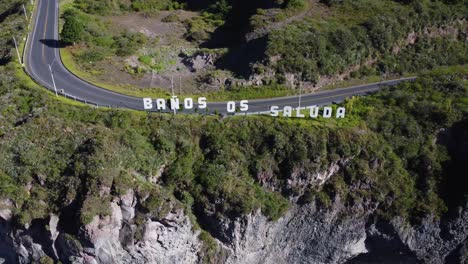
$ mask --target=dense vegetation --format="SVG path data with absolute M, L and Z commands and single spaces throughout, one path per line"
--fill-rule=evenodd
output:
M 83 41 L 88 44 L 88 49 L 78 55 L 78 59 L 86 63 L 99 61 L 110 55 L 127 56 L 133 54 L 143 45 L 148 41 L 145 35 L 141 33 L 119 32 L 114 33 L 110 31 L 108 25 L 100 20 L 84 13 L 74 9 L 69 9 L 63 14 L 64 24 L 61 34 L 62 40 L 65 44 L 75 44 Z
M 25 28 L 25 17 L 21 14 L 22 10 L 22 3 L 27 1 L 8 0 L 0 2 L 0 65 L 3 65 L 9 62 L 13 56 L 16 56 L 12 48 L 14 44 L 13 37 L 17 38 L 18 44 L 22 37 L 22 33 Z
M 78 0 L 74 2 L 78 8 L 88 13 L 104 15 L 124 11 L 139 11 L 154 12 L 160 10 L 173 9 L 177 9 L 183 6 L 176 1 L 168 0 L 142 0 L 120 1 L 113 1 L 107 0 L 103 1 L 83 0 Z
M 466 19 L 467 7 L 463 1 L 413 1 L 400 4 L 390 1 L 334 1 L 333 8 L 338 14 L 332 17 L 311 18 L 307 21 L 295 23 L 275 32 L 270 35 L 266 54 L 270 57 L 280 56 L 281 60 L 272 62 L 268 65 L 274 68 L 281 74 L 294 73 L 299 75 L 299 80 L 316 82 L 323 75 L 331 76 L 345 72 L 353 66 L 365 64 L 366 61 L 377 60 L 375 69 L 382 74 L 417 72 L 424 69 L 429 69 L 437 65 L 454 65 L 467 63 L 468 46 L 462 34 L 453 36 L 446 32 L 437 32 L 432 34 L 445 39 L 430 39 L 425 36 L 427 29 L 435 30 L 440 26 L 451 27 L 463 31 L 467 24 L 455 22 L 459 20 Z M 416 42 L 414 46 L 404 42 L 411 33 L 415 34 Z M 449 58 L 439 53 L 441 47 L 449 46 L 442 54 L 450 53 Z M 401 57 L 405 57 L 407 53 L 411 53 L 410 62 L 407 57 L 400 63 Z M 376 73 L 368 70 L 367 74 Z

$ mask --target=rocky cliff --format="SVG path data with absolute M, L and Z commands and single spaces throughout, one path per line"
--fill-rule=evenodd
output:
M 137 203 L 133 191 L 129 190 L 126 195 L 115 199 L 110 205 L 112 214 L 103 217 L 95 216 L 89 224 L 82 226 L 72 220 L 53 215 L 46 219 L 35 221 L 30 226 L 16 227 L 4 213 L 1 217 L 0 242 L 0 257 L 7 263 L 36 263 L 54 259 L 66 263 L 199 263 L 198 253 L 202 245 L 198 239 L 199 231 L 194 230 L 191 222 L 182 210 L 174 209 L 161 219 L 144 219 L 137 227 L 135 223 L 135 207 Z M 75 234 L 67 233 L 66 229 L 79 231 Z
M 206 217 L 207 228 L 216 240 L 218 247 L 210 261 L 218 263 L 467 263 L 466 244 L 468 234 L 468 207 L 460 208 L 456 215 L 442 219 L 427 217 L 417 224 L 413 225 L 400 218 L 385 220 L 375 217 L 376 204 L 369 202 L 348 206 L 337 197 L 330 208 L 322 208 L 314 203 L 293 206 L 284 216 L 272 222 L 259 211 L 241 217 L 227 218 Z M 135 209 L 138 205 L 138 200 L 133 191 L 129 190 L 124 196 L 116 198 L 110 205 L 111 215 L 103 217 L 96 216 L 89 224 L 81 226 L 75 221 L 66 217 L 51 215 L 48 219 L 34 220 L 30 226 L 19 226 L 12 221 L 9 200 L 3 201 L 0 219 L 0 256 L 3 263 L 47 263 L 57 259 L 64 263 L 198 263 L 207 262 L 203 243 L 200 239 L 200 232 L 183 210 L 173 207 L 162 219 L 135 219 Z M 71 229 L 79 230 L 75 235 L 66 232 Z

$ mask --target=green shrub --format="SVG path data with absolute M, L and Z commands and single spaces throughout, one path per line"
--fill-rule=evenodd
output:
M 81 223 L 85 224 L 90 224 L 95 216 L 106 216 L 111 214 L 109 197 L 87 196 L 85 200 L 83 202 L 80 212 L 80 219 Z
M 400 46 L 411 32 L 420 32 L 429 25 L 438 26 L 451 23 L 467 10 L 465 5 L 456 6 L 441 2 L 422 3 L 418 1 L 413 4 L 402 5 L 389 1 L 373 1 L 361 0 L 357 1 L 326 1 L 337 14 L 329 18 L 324 18 L 325 22 L 314 19 L 307 21 L 293 23 L 269 34 L 266 55 L 271 58 L 278 57 L 282 59 L 273 62 L 268 65 L 280 73 L 277 79 L 280 83 L 285 81 L 284 74 L 293 73 L 303 80 L 317 83 L 318 76 L 332 76 L 344 72 L 351 67 L 375 57 L 380 58 L 376 66 L 371 67 L 371 72 L 376 69 L 383 73 L 394 73 L 403 74 L 409 72 L 416 72 L 423 69 L 430 69 L 442 65 L 455 65 L 467 63 L 466 43 L 462 41 L 450 41 L 448 37 L 443 40 L 421 40 L 415 45 L 409 45 L 407 49 Z M 396 55 L 393 49 L 397 47 L 403 48 L 402 54 Z M 358 77 L 360 73 L 369 74 L 365 72 L 353 72 L 353 77 Z M 432 20 L 426 20 L 430 12 Z M 428 54 L 436 54 L 434 58 Z
M 178 13 L 172 13 L 168 15 L 162 19 L 162 22 L 169 23 L 180 22 L 180 19 L 178 15 L 176 14 Z
M 134 54 L 141 46 L 146 44 L 147 40 L 146 36 L 144 34 L 140 33 L 132 33 L 126 32 L 121 35 L 116 37 L 114 37 L 114 42 L 113 46 L 116 50 L 116 54 L 119 56 L 128 56 Z
M 54 264 L 54 260 L 48 256 L 44 256 L 40 258 L 39 263 L 42 264 Z
M 75 44 L 79 42 L 83 39 L 84 28 L 84 24 L 79 18 L 79 16 L 77 12 L 72 9 L 69 9 L 64 13 L 63 18 L 65 22 L 64 23 L 61 33 L 61 39 L 64 43 L 69 44 Z
M 95 47 L 92 48 L 87 50 L 86 50 L 78 56 L 78 60 L 82 63 L 88 63 L 92 64 L 96 62 L 102 61 L 106 56 L 107 50 L 103 48 Z

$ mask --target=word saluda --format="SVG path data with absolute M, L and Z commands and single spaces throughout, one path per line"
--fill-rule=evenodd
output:
M 307 118 L 305 117 L 316 118 L 320 116 L 327 118 L 344 118 L 346 114 L 346 109 L 343 107 L 339 107 L 335 109 L 331 107 L 324 107 L 322 109 L 317 106 L 311 106 L 298 108 L 294 108 L 290 106 L 285 106 L 281 108 L 278 106 L 270 106 L 268 112 L 271 116 L 276 117 L 282 116 L 283 117 L 290 117 Z M 201 97 L 196 100 L 192 98 L 186 98 L 182 100 L 176 97 L 172 97 L 171 99 L 166 99 L 160 98 L 154 100 L 150 98 L 143 98 L 144 110 L 162 111 L 171 110 L 208 110 L 207 98 Z M 230 101 L 226 103 L 226 113 L 247 113 L 249 110 L 249 104 L 248 100 L 242 100 L 238 102 L 234 101 Z

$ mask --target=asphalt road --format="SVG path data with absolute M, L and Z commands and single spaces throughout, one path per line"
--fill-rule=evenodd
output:
M 58 5 L 58 0 L 38 0 L 38 3 L 33 30 L 28 39 L 25 55 L 25 68 L 27 73 L 35 80 L 43 86 L 55 92 L 53 80 L 59 94 L 84 102 L 101 106 L 135 109 L 136 110 L 144 110 L 143 99 L 125 95 L 104 89 L 93 85 L 77 77 L 66 69 L 61 60 L 58 45 L 58 22 L 59 14 Z M 389 85 L 387 86 L 395 85 L 401 82 L 415 79 L 415 77 L 411 77 L 368 84 L 302 95 L 300 106 L 325 105 L 343 101 L 345 98 L 358 95 L 364 95 L 379 90 L 382 86 Z M 249 108 L 248 113 L 268 112 L 273 105 L 281 108 L 285 106 L 297 107 L 299 104 L 299 96 L 291 96 L 289 97 L 281 97 L 269 99 L 249 100 Z M 208 108 L 210 112 L 226 113 L 226 103 L 222 102 L 216 103 L 212 103 L 208 102 Z M 54 78 L 52 78 L 51 71 L 52 71 Z

